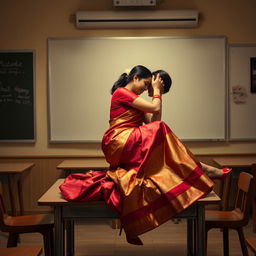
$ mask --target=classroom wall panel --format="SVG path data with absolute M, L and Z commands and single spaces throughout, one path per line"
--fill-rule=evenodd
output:
M 249 141 L 256 140 L 256 85 L 253 91 L 252 83 L 256 84 L 254 79 L 254 83 L 251 78 L 256 77 L 256 44 L 246 45 L 234 44 L 229 46 L 229 105 L 229 139 L 234 141 L 251 140 Z M 253 57 L 255 63 L 255 67 L 251 69 L 251 63 Z

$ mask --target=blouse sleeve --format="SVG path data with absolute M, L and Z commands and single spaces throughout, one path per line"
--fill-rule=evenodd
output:
M 138 95 L 131 91 L 127 89 L 122 87 L 123 88 L 118 88 L 115 93 L 115 95 L 112 95 L 115 97 L 115 101 L 116 101 L 122 104 L 130 106 L 134 100 L 138 97 Z

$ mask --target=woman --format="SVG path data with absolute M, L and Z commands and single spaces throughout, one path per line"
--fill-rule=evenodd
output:
M 108 205 L 120 212 L 121 224 L 125 231 L 128 243 L 139 245 L 143 243 L 137 236 L 157 227 L 188 207 L 194 202 L 209 193 L 215 185 L 208 176 L 220 178 L 225 176 L 228 170 L 221 170 L 200 163 L 194 156 L 180 141 L 165 123 L 161 121 L 162 99 L 162 94 L 170 90 L 171 79 L 165 71 L 158 71 L 152 74 L 145 66 L 137 65 L 128 74 L 124 73 L 113 86 L 111 91 L 112 95 L 110 115 L 110 127 L 104 135 L 102 142 L 102 149 L 110 166 L 106 172 L 91 172 L 84 175 L 68 177 L 65 183 L 60 187 L 65 198 L 69 200 L 98 200 L 102 194 Z M 82 179 L 83 181 L 76 195 L 70 189 L 77 179 Z M 152 99 L 151 103 L 138 96 L 147 90 Z

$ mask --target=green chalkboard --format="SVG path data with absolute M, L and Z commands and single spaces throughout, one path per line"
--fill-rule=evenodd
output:
M 1 122 L 0 129 L 0 141 L 30 141 L 35 141 L 35 129 L 34 106 L 34 51 L 1 51 L 0 54 L 0 118 Z

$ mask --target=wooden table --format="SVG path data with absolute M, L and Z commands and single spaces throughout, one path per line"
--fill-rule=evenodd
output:
M 71 159 L 65 160 L 58 165 L 57 168 L 65 171 L 66 176 L 72 172 L 77 171 L 83 171 L 83 170 L 87 171 L 91 169 L 94 170 L 100 170 L 108 168 L 109 164 L 106 161 L 104 157 L 100 157 L 102 158 L 93 158 L 75 159 Z
M 65 178 L 66 177 L 70 174 L 76 172 L 85 172 L 91 170 L 106 170 L 109 166 L 109 162 L 108 164 L 104 157 L 89 157 L 91 158 L 75 159 L 70 159 L 62 161 L 56 168 L 64 171 Z M 119 219 L 112 219 L 111 224 L 111 228 L 115 229 L 120 227 L 120 224 Z M 66 228 L 69 228 L 70 223 L 68 223 Z
M 86 218 L 118 218 L 118 214 L 106 206 L 105 202 L 101 201 L 89 202 L 69 202 L 64 199 L 60 193 L 59 186 L 63 183 L 64 179 L 58 179 L 38 201 L 38 205 L 45 206 L 50 206 L 54 207 L 55 233 L 55 249 L 55 256 L 63 256 L 65 251 L 64 244 L 64 224 L 66 220 L 73 221 L 77 219 Z M 180 218 L 186 218 L 188 221 L 188 229 L 187 242 L 188 255 L 205 256 L 205 223 L 204 225 L 205 217 L 205 205 L 210 204 L 215 204 L 221 200 L 213 191 L 208 196 L 199 200 L 184 211 L 175 217 Z M 67 255 L 74 255 L 74 230 L 70 230 L 71 234 L 67 242 Z M 198 232 L 194 232 L 195 228 Z M 196 237 L 193 235 L 196 233 Z
M 237 172 L 244 171 L 251 171 L 253 175 L 254 179 L 254 185 L 253 187 L 255 188 L 253 193 L 254 197 L 253 202 L 253 231 L 256 232 L 256 181 L 255 183 L 256 175 L 256 168 L 252 169 L 252 165 L 255 163 L 256 165 L 256 156 L 227 156 L 225 157 L 217 157 L 213 158 L 214 162 L 223 168 L 224 167 L 228 167 L 233 169 L 233 172 L 231 172 L 231 177 L 227 185 L 225 190 L 225 194 L 223 196 L 223 209 L 225 210 L 230 208 L 230 192 L 232 188 L 233 185 L 234 187 L 234 182 L 232 182 L 232 175 Z
M 250 168 L 253 163 L 256 163 L 256 156 L 226 156 L 222 157 L 214 157 L 213 160 L 215 162 L 220 166 L 223 167 L 240 168 L 242 169 L 245 168 L 247 169 Z
M 31 169 L 34 165 L 34 163 L 0 163 L 0 174 L 4 174 L 7 175 L 8 179 L 8 183 L 10 200 L 11 205 L 12 215 L 15 216 L 17 215 L 17 210 L 15 201 L 14 191 L 17 191 L 17 195 L 19 203 L 20 209 L 20 214 L 23 215 L 24 213 L 23 195 L 21 177 L 22 179 L 22 173 Z

